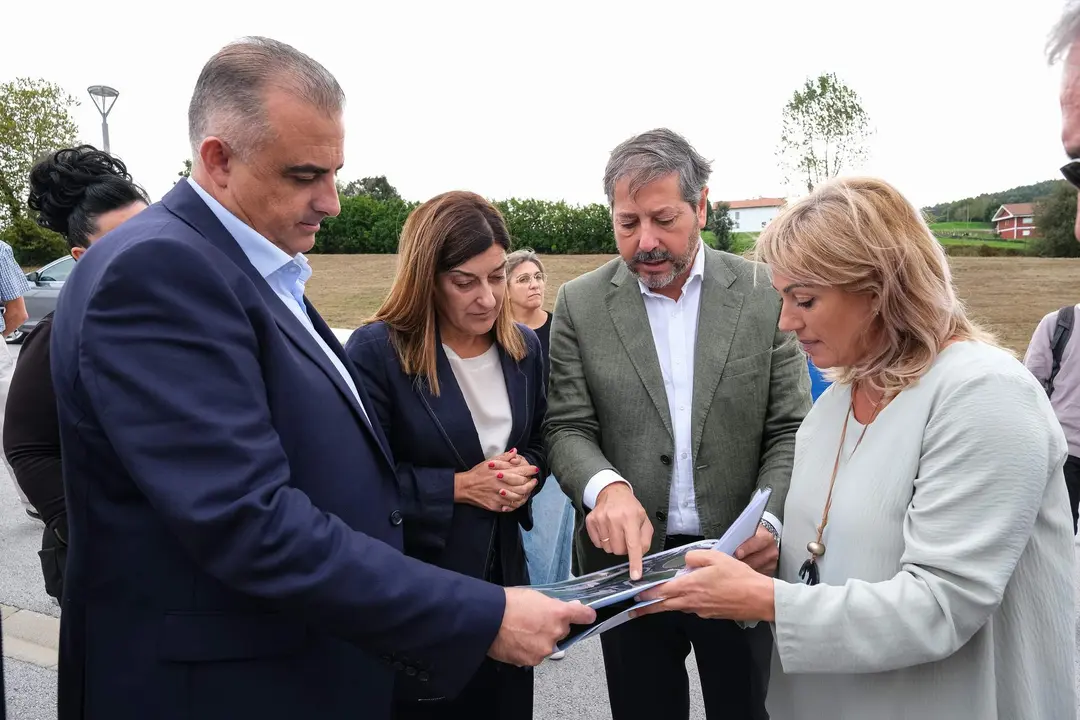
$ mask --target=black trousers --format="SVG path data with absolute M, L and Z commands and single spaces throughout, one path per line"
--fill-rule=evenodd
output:
M 1064 466 L 1064 472 L 1073 520 L 1074 528 L 1074 535 L 1077 533 L 1080 503 L 1080 458 L 1069 455 Z
M 685 664 L 692 646 L 698 666 L 707 718 L 711 720 L 767 720 L 768 716 L 764 706 L 768 683 L 772 649 L 772 633 L 767 623 L 759 623 L 756 627 L 743 629 L 731 621 L 705 620 L 690 614 L 668 612 L 635 619 L 601 635 L 612 720 L 686 720 L 689 716 L 689 681 Z M 683 545 L 702 538 L 675 536 L 667 538 L 665 549 Z
M 485 658 L 479 669 L 461 693 L 455 699 L 426 701 L 397 698 L 394 705 L 393 720 L 530 720 L 533 716 L 533 669 L 516 667 Z

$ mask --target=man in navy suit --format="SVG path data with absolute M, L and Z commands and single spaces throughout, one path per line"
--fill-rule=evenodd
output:
M 592 622 L 593 611 L 522 589 L 504 589 L 404 557 L 394 464 L 364 389 L 327 326 L 302 293 L 311 271 L 301 252 L 311 249 L 321 220 L 340 211 L 334 180 L 343 158 L 342 91 L 320 64 L 283 43 L 255 37 L 226 47 L 206 63 L 188 110 L 194 165 L 191 181 L 180 182 L 165 198 L 92 246 L 70 275 L 56 311 L 52 343 L 52 370 L 58 398 L 70 539 L 61 628 L 59 707 L 61 719 L 387 718 L 394 678 L 425 684 L 429 695 L 455 695 L 486 656 L 519 665 L 539 664 L 573 623 Z

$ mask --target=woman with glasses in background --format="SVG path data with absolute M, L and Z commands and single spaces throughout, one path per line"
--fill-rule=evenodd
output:
M 544 584 L 566 580 L 571 576 L 573 534 L 575 517 L 572 505 L 553 476 L 549 476 L 543 487 L 533 498 L 533 529 L 522 533 L 532 584 Z M 535 331 L 542 347 L 546 379 L 549 371 L 549 340 L 552 315 L 544 307 L 546 300 L 546 274 L 542 262 L 532 249 L 521 249 L 507 255 L 508 296 L 515 320 Z M 559 652 L 552 655 L 552 659 L 561 659 L 565 653 Z
M 778 578 L 767 577 L 716 551 L 691 554 L 687 563 L 697 569 L 643 595 L 666 598 L 643 611 L 683 610 L 706 617 L 773 623 L 775 643 L 767 707 L 773 720 L 817 720 L 821 718 L 925 718 L 1050 720 L 1075 716 L 1073 547 L 1071 519 L 1063 473 L 1067 442 L 1041 386 L 1025 367 L 968 318 L 952 284 L 947 257 L 916 209 L 894 188 L 879 180 L 854 178 L 827 182 L 777 217 L 761 235 L 755 248 L 783 302 L 779 327 L 796 335 L 816 366 L 833 369 L 836 382 L 822 394 L 799 430 L 785 513 Z

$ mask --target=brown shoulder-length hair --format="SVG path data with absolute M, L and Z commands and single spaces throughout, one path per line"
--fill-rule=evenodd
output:
M 397 269 L 391 289 L 385 301 L 369 322 L 383 321 L 389 327 L 391 340 L 404 372 L 426 383 L 434 395 L 440 394 L 437 373 L 437 320 L 435 290 L 438 276 L 497 245 L 509 251 L 511 239 L 500 211 L 479 195 L 464 191 L 453 191 L 438 195 L 416 208 L 407 219 L 400 237 Z M 519 362 L 527 356 L 527 346 L 523 335 L 515 323 L 509 301 L 505 296 L 493 329 L 495 340 L 510 357 Z

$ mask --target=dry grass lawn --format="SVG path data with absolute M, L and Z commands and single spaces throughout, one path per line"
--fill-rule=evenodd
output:
M 957 286 L 972 315 L 995 331 L 1007 346 L 1022 354 L 1036 325 L 1043 315 L 1066 304 L 1080 301 L 1080 261 L 1006 257 L 985 258 L 956 257 L 951 259 Z M 396 255 L 311 255 L 310 260 L 315 273 L 308 285 L 308 295 L 332 327 L 353 328 L 374 311 L 388 292 L 396 265 Z M 611 256 L 549 256 L 542 258 L 551 277 L 547 294 L 548 309 L 553 305 L 557 289 L 563 283 L 606 262 Z

